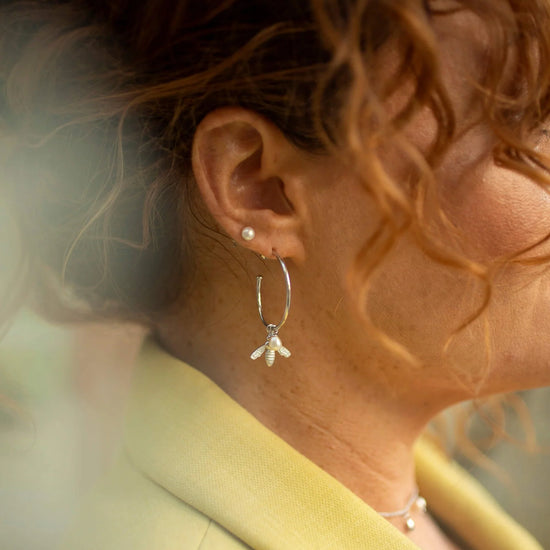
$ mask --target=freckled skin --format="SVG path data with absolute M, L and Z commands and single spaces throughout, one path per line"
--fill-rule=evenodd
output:
M 434 384 L 441 392 L 448 383 L 443 380 L 450 369 L 440 369 L 441 365 L 454 367 L 455 387 L 457 371 L 471 392 L 493 393 L 550 384 L 550 348 L 534 336 L 550 333 L 550 277 L 539 267 L 512 266 L 500 269 L 494 280 L 492 300 L 483 318 L 456 336 L 446 355 L 441 354 L 442 348 L 461 323 L 480 305 L 483 298 L 483 284 L 466 273 L 440 266 L 424 255 L 407 235 L 380 269 L 372 288 L 369 309 L 377 324 L 398 341 L 409 347 L 425 363 Z M 436 169 L 437 198 L 452 226 L 451 230 L 438 226 L 438 238 L 456 243 L 456 248 L 470 258 L 488 265 L 519 253 L 543 239 L 550 233 L 550 198 L 547 191 L 525 176 L 497 165 L 494 161 L 492 151 L 496 141 L 488 125 L 479 118 L 480 110 L 469 82 L 480 77 L 483 45 L 486 37 L 477 17 L 466 11 L 436 19 L 434 23 L 441 44 L 444 82 L 452 100 L 458 123 L 457 137 Z M 435 121 L 428 112 L 419 114 L 406 129 L 407 137 L 421 149 L 427 149 L 435 130 Z M 390 169 L 396 177 L 406 179 L 406 167 L 386 152 Z M 530 257 L 550 254 L 550 243 L 543 243 L 529 252 Z M 550 153 L 550 141 L 544 137 L 539 140 L 538 151 Z M 491 361 L 486 356 L 486 329 L 491 347 Z M 491 373 L 480 388 L 482 374 L 486 374 L 488 366 Z M 389 107 L 394 103 L 399 106 L 399 98 L 392 98 Z

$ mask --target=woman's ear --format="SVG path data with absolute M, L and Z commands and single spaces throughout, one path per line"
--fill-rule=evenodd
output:
M 210 112 L 198 125 L 194 138 L 192 152 L 192 165 L 195 178 L 204 202 L 213 217 L 231 238 L 260 254 L 271 258 L 274 249 L 281 257 L 303 258 L 302 225 L 301 209 L 307 196 L 303 188 L 303 168 L 305 164 L 300 162 L 300 157 L 306 156 L 289 142 L 282 132 L 272 123 L 256 113 L 239 107 L 226 107 Z M 242 231 L 246 227 L 253 227 L 256 236 L 251 240 L 242 239 Z

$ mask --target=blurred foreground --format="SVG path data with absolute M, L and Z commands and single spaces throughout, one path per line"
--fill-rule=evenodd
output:
M 78 500 L 110 463 L 119 447 L 126 393 L 130 382 L 131 370 L 144 330 L 135 327 L 87 325 L 71 329 L 62 329 L 47 325 L 26 311 L 0 343 L 0 549 L 5 550 L 53 550 L 75 511 Z

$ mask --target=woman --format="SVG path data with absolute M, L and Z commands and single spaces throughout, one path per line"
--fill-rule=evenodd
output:
M 2 16 L 3 131 L 12 144 L 3 188 L 18 220 L 27 254 L 22 260 L 36 305 L 51 317 L 129 318 L 150 325 L 152 336 L 142 352 L 129 413 L 125 453 L 92 497 L 66 547 L 70 548 L 281 548 L 407 548 L 440 549 L 541 548 L 466 476 L 425 442 L 413 449 L 426 424 L 443 409 L 461 400 L 549 384 L 550 320 L 548 254 L 550 227 L 545 121 L 550 111 L 550 7 L 545 1 L 497 0 L 250 2 L 123 1 L 8 2 Z

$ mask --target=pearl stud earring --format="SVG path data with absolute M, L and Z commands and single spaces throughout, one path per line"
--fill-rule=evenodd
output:
M 252 227 L 248 226 L 247 226 L 242 229 L 241 235 L 242 239 L 246 241 L 250 241 L 254 239 L 255 237 L 255 231 Z

